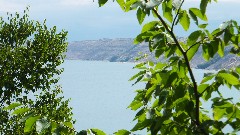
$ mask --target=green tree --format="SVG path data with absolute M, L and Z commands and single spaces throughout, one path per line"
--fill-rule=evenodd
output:
M 42 23 L 30 20 L 28 14 L 27 16 L 28 8 L 21 17 L 19 13 L 13 14 L 8 14 L 6 19 L 1 18 L 0 21 L 0 94 L 0 134 L 8 135 L 13 134 L 35 134 L 42 133 L 47 134 L 64 132 L 64 130 L 67 130 L 69 134 L 73 133 L 72 128 L 72 124 L 73 122 L 71 108 L 68 106 L 69 100 L 64 100 L 61 95 L 62 91 L 60 87 L 56 85 L 58 81 L 58 75 L 60 75 L 63 70 L 58 67 L 64 60 L 64 56 L 63 54 L 66 50 L 67 44 L 66 40 L 67 32 L 63 31 L 58 32 L 55 26 L 49 29 L 47 26 L 45 21 Z
M 133 76 L 130 80 L 136 80 L 135 83 L 146 82 L 145 88 L 136 91 L 136 96 L 129 106 L 132 110 L 137 111 L 135 118 L 136 124 L 131 131 L 124 130 L 120 130 L 115 133 L 117 135 L 128 135 L 135 131 L 146 129 L 151 135 L 164 134 L 228 134 L 223 129 L 229 125 L 233 129 L 227 132 L 231 134 L 238 134 L 240 129 L 240 103 L 232 101 L 232 98 L 225 98 L 219 86 L 226 85 L 230 89 L 233 87 L 239 90 L 240 83 L 239 79 L 240 67 L 233 69 L 224 69 L 211 73 L 205 74 L 201 81 L 197 84 L 193 70 L 190 65 L 191 61 L 198 49 L 203 48 L 203 58 L 207 61 L 211 60 L 215 55 L 224 56 L 224 50 L 226 46 L 232 46 L 232 53 L 239 56 L 239 50 L 240 28 L 237 22 L 233 20 L 227 21 L 220 25 L 220 27 L 212 31 L 207 30 L 207 17 L 206 13 L 207 5 L 213 1 L 209 0 L 201 0 L 199 6 L 186 9 L 183 8 L 184 0 L 116 0 L 121 8 L 126 12 L 133 10 L 137 10 L 137 19 L 141 25 L 148 14 L 154 16 L 156 20 L 144 24 L 141 32 L 135 39 L 134 43 L 149 42 L 149 51 L 155 53 L 156 60 L 163 54 L 167 62 L 156 62 L 148 61 L 138 64 L 134 67 L 140 70 L 137 74 Z M 16 96 L 4 99 L 3 105 L 11 104 L 0 111 L 7 118 L 5 121 L 8 126 L 4 133 L 12 133 L 16 131 L 35 134 L 40 133 L 47 134 L 55 132 L 57 134 L 75 134 L 85 135 L 89 134 L 104 135 L 106 134 L 97 129 L 89 129 L 76 133 L 72 127 L 72 122 L 70 116 L 68 120 L 64 118 L 57 121 L 56 115 L 49 114 L 48 109 L 50 104 L 45 104 L 52 100 L 43 100 L 47 97 L 55 97 L 50 99 L 56 99 L 56 93 L 47 92 L 51 85 L 46 86 L 47 91 L 41 87 L 32 90 L 25 86 L 19 91 L 24 94 L 26 88 L 28 92 L 34 92 L 40 88 L 43 93 L 34 101 L 21 97 L 19 101 L 14 91 L 10 94 L 4 91 L 7 88 L 14 88 L 15 85 L 4 85 L 2 93 L 14 96 Z M 185 31 L 189 30 L 190 24 L 196 25 L 197 29 L 191 33 L 184 42 L 178 39 L 174 29 L 179 24 Z M 202 105 L 203 101 L 212 104 L 211 115 Z M 10 120 L 10 123 L 6 120 L 13 117 L 8 114 L 13 109 L 14 116 L 17 116 L 16 120 Z M 19 126 L 12 127 L 11 124 L 19 124 L 19 121 L 24 121 L 25 125 L 21 125 L 21 129 L 17 129 Z M 98 0 L 99 6 L 103 6 L 108 0 Z M 34 43 L 33 41 L 22 44 L 23 48 Z M 19 103 L 10 104 L 12 99 L 16 99 Z M 55 107 L 59 107 L 59 103 L 61 99 L 57 99 Z M 21 103 L 35 104 L 35 107 L 26 105 Z M 45 43 L 47 37 L 39 38 Z M 15 46 L 17 42 L 14 40 L 10 45 Z M 217 93 L 218 97 L 213 97 L 211 93 Z M 10 47 L 10 52 L 16 48 Z M 63 108 L 64 112 L 71 112 Z M 46 30 L 44 25 L 41 29 Z M 67 105 L 68 101 L 62 103 Z M 38 86 L 36 82 L 33 86 Z M 9 75 L 10 71 L 5 74 Z M 54 35 L 52 39 L 56 39 Z
M 240 28 L 237 22 L 233 20 L 226 21 L 213 31 L 207 30 L 207 6 L 213 0 L 199 0 L 199 7 L 183 8 L 185 0 L 116 0 L 124 12 L 133 10 L 137 10 L 137 18 L 140 25 L 144 22 L 146 15 L 155 17 L 154 21 L 148 22 L 144 24 L 141 33 L 135 38 L 134 43 L 138 44 L 142 42 L 149 42 L 149 51 L 155 54 L 157 60 L 159 56 L 164 55 L 167 62 L 160 62 L 154 63 L 149 61 L 138 64 L 134 67 L 140 70 L 137 74 L 133 76 L 130 80 L 136 80 L 135 83 L 142 82 L 146 83 L 145 88 L 136 91 L 136 96 L 128 107 L 137 112 L 134 120 L 138 123 L 132 128 L 132 132 L 145 129 L 153 135 L 162 134 L 227 134 L 223 129 L 228 126 L 233 128 L 228 133 L 236 134 L 240 132 L 240 102 L 232 102 L 232 98 L 225 98 L 219 86 L 226 85 L 230 89 L 233 87 L 239 90 L 240 83 L 239 79 L 240 67 L 233 69 L 223 69 L 214 73 L 205 74 L 200 83 L 197 84 L 193 70 L 190 65 L 191 61 L 198 49 L 203 48 L 202 56 L 207 61 L 211 60 L 215 54 L 224 57 L 224 50 L 226 46 L 232 46 L 231 52 L 239 57 L 240 54 L 239 37 Z M 189 30 L 190 25 L 194 25 L 198 27 L 183 41 L 178 39 L 174 29 L 179 24 L 185 31 Z M 211 111 L 205 109 L 202 105 L 203 101 L 212 104 Z M 103 6 L 108 0 L 98 0 L 99 6 Z M 130 132 L 122 132 L 117 132 L 117 134 L 130 134 Z M 213 97 L 211 93 L 217 93 L 218 97 Z M 209 111 L 213 113 L 206 113 Z

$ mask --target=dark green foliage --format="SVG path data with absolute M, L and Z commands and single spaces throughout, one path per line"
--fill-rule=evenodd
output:
M 55 85 L 58 81 L 58 75 L 60 75 L 63 70 L 58 67 L 63 61 L 65 56 L 63 54 L 66 50 L 67 44 L 66 40 L 67 32 L 63 31 L 58 32 L 55 26 L 48 30 L 45 20 L 43 23 L 32 21 L 27 14 L 28 8 L 22 16 L 17 13 L 14 15 L 10 14 L 6 20 L 1 18 L 0 27 L 0 104 L 0 134 L 36 134 L 41 133 L 46 134 L 50 134 L 54 132 L 62 132 L 66 130 L 65 134 L 71 134 L 72 131 L 64 127 L 73 128 L 70 123 L 73 123 L 71 108 L 68 106 L 69 100 L 64 101 L 60 95 L 62 92 L 61 88 Z M 60 127 L 58 123 L 63 123 L 64 126 Z
M 1 55 L 0 66 L 0 75 L 1 81 L 0 88 L 1 104 L 5 103 L 9 104 L 12 99 L 14 99 L 23 93 L 27 94 L 30 92 L 34 92 L 40 89 L 49 89 L 51 85 L 58 81 L 54 75 L 58 75 L 61 73 L 61 69 L 56 68 L 63 62 L 63 54 L 66 50 L 66 42 L 65 42 L 67 33 L 63 31 L 57 34 L 56 26 L 49 30 L 48 30 L 45 22 L 43 25 L 38 22 L 34 22 L 28 19 L 28 15 L 24 14 L 20 19 L 20 14 L 16 14 L 14 17 L 10 17 L 8 21 L 1 19 L 0 32 L 0 51 Z

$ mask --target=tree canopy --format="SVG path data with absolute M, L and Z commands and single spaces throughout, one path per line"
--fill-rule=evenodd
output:
M 63 100 L 63 96 L 58 95 L 62 93 L 61 87 L 57 86 L 58 78 L 62 71 L 58 66 L 63 63 L 64 57 L 63 53 L 66 51 L 67 44 L 66 40 L 67 32 L 63 31 L 58 32 L 55 27 L 48 29 L 45 20 L 43 23 L 30 20 L 27 13 L 29 9 L 25 9 L 23 16 L 18 13 L 14 14 L 8 14 L 6 19 L 1 18 L 0 23 L 0 100 L 0 134 L 35 134 L 39 133 L 44 129 L 49 129 L 44 131 L 45 134 L 49 134 L 53 132 L 58 132 L 59 127 L 53 125 L 57 123 L 64 123 L 72 128 L 68 123 L 73 123 L 71 108 L 68 106 L 69 100 Z

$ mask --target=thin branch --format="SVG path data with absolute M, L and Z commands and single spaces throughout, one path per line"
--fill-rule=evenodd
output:
M 196 45 L 197 45 L 202 41 L 198 41 L 200 42 L 197 42 L 191 46 L 186 50 L 186 53 L 193 47 Z
M 155 7 L 154 9 L 152 9 L 159 19 L 164 27 L 165 27 L 167 31 L 171 36 L 179 49 L 183 55 L 186 62 L 187 67 L 190 75 L 190 77 L 192 81 L 194 89 L 194 93 L 196 102 L 196 113 L 195 111 L 196 119 L 196 125 L 201 128 L 200 126 L 200 122 L 199 118 L 200 120 L 199 113 L 200 101 L 197 88 L 197 84 L 192 70 L 186 53 L 178 41 L 175 35 L 174 34 L 169 28 L 167 24 L 160 15 L 156 9 Z
M 183 0 L 180 5 L 177 11 L 177 14 L 176 14 L 172 23 L 171 31 L 173 32 L 174 25 L 178 16 L 180 12 L 180 10 L 184 2 L 184 0 Z

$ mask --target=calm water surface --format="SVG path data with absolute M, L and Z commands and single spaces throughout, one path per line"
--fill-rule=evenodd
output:
M 128 82 L 129 78 L 137 72 L 136 70 L 132 70 L 134 63 L 121 63 L 99 62 L 88 61 L 70 60 L 66 60 L 64 64 L 63 63 L 64 71 L 61 76 L 60 83 L 62 85 L 65 97 L 72 99 L 70 104 L 73 108 L 74 117 L 77 121 L 75 128 L 79 130 L 91 128 L 98 128 L 108 133 L 112 133 L 120 129 L 131 129 L 134 125 L 132 119 L 134 118 L 135 112 L 127 108 L 127 107 L 134 97 L 134 91 L 141 86 L 132 86 L 132 82 Z

